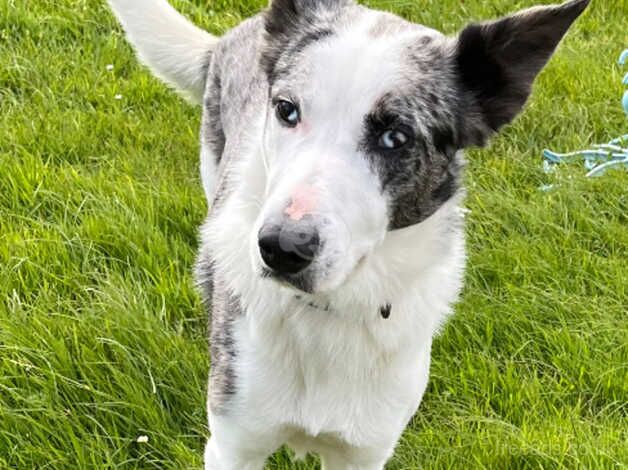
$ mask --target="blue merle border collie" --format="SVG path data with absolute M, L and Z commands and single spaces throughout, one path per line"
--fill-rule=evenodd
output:
M 160 78 L 203 107 L 200 174 L 211 209 L 202 228 L 196 275 L 211 314 L 211 366 L 208 397 L 210 437 L 205 453 L 205 469 L 262 469 L 268 456 L 285 443 L 299 454 L 318 453 L 325 469 L 382 469 L 422 398 L 428 379 L 432 338 L 448 316 L 460 292 L 465 262 L 461 180 L 466 147 L 480 146 L 521 111 L 531 91 L 531 85 L 572 23 L 586 8 L 590 0 L 575 0 L 559 5 L 532 8 L 492 22 L 468 25 L 454 38 L 347 0 L 273 0 L 268 8 L 218 39 L 189 23 L 164 0 L 108 0 L 141 59 Z

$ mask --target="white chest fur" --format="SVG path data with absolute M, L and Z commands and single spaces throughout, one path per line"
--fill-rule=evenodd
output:
M 236 238 L 223 236 L 227 231 L 211 231 L 211 223 L 203 233 L 210 233 L 217 268 L 241 298 L 246 313 L 234 324 L 236 349 L 235 374 L 238 379 L 237 393 L 233 400 L 231 415 L 240 425 L 245 435 L 267 435 L 270 439 L 269 446 L 289 442 L 298 449 L 323 452 L 325 447 L 349 446 L 361 451 L 379 445 L 391 452 L 395 442 L 420 402 L 427 383 L 432 337 L 447 315 L 460 290 L 464 260 L 463 237 L 456 232 L 434 244 L 442 223 L 457 209 L 454 205 L 445 208 L 425 223 L 423 235 L 396 233 L 380 247 L 349 281 L 346 288 L 328 297 L 331 306 L 329 311 L 309 306 L 306 301 L 295 299 L 296 293 L 246 270 L 248 251 Z M 234 228 L 230 233 L 242 233 L 231 211 L 225 210 L 217 223 Z M 379 309 L 383 301 L 392 305 L 390 318 L 384 320 Z M 239 253 L 243 258 L 237 263 L 233 253 Z

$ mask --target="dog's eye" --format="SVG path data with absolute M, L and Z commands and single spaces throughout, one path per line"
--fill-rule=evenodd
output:
M 275 106 L 277 118 L 286 126 L 292 128 L 296 127 L 300 120 L 300 113 L 298 107 L 293 103 L 289 101 L 285 100 L 279 100 Z
M 399 149 L 403 147 L 409 142 L 410 138 L 407 134 L 402 131 L 398 129 L 389 129 L 382 133 L 379 138 L 378 145 L 381 148 L 387 150 L 395 150 Z

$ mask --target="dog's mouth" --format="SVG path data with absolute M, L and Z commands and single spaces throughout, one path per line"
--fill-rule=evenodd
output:
M 262 269 L 262 278 L 269 279 L 290 290 L 293 291 L 293 298 L 300 304 L 307 307 L 325 312 L 331 311 L 331 305 L 329 301 L 316 296 L 312 288 L 312 283 L 301 275 L 291 276 L 279 275 L 264 266 Z
M 366 263 L 368 257 L 366 254 L 361 256 L 351 269 L 337 282 L 328 281 L 327 276 L 317 279 L 316 269 L 308 269 L 300 273 L 294 274 L 279 273 L 270 269 L 266 266 L 262 264 L 261 271 L 261 278 L 273 281 L 286 288 L 296 291 L 295 296 L 298 300 L 305 300 L 314 304 L 321 310 L 328 310 L 328 304 L 324 302 L 320 303 L 319 300 L 312 300 L 313 295 L 327 293 L 342 288 Z
M 261 277 L 265 279 L 270 279 L 285 287 L 307 294 L 314 294 L 314 283 L 310 274 L 306 273 L 290 274 L 278 273 L 264 266 L 262 268 Z

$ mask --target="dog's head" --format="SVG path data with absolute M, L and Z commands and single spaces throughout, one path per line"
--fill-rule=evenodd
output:
M 559 6 L 533 8 L 494 22 L 468 25 L 456 38 L 447 37 L 431 29 L 413 24 L 389 14 L 371 11 L 348 0 L 274 0 L 266 14 L 266 43 L 261 64 L 269 79 L 268 113 L 263 143 L 267 177 L 267 194 L 253 235 L 254 257 L 263 274 L 310 293 L 337 289 L 389 232 L 423 222 L 460 190 L 462 148 L 483 143 L 518 114 L 528 98 L 534 80 L 573 21 L 583 12 L 589 0 L 575 0 Z
M 268 80 L 267 118 L 260 147 L 266 170 L 266 192 L 251 238 L 252 257 L 258 271 L 309 293 L 336 290 L 368 255 L 393 231 L 422 223 L 459 192 L 462 164 L 460 151 L 469 146 L 484 144 L 489 137 L 514 118 L 526 102 L 534 80 L 573 21 L 583 12 L 590 0 L 572 0 L 559 6 L 537 7 L 493 22 L 468 25 L 457 37 L 447 37 L 431 29 L 407 22 L 390 14 L 372 11 L 349 0 L 273 0 L 263 15 L 265 34 L 260 65 Z M 207 89 L 208 59 L 219 40 L 195 27 L 174 12 L 165 0 L 109 0 L 139 55 L 157 75 L 198 103 Z

